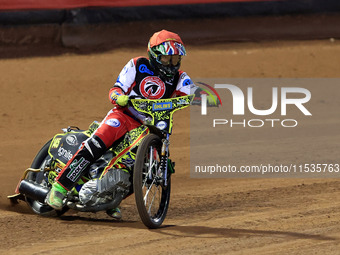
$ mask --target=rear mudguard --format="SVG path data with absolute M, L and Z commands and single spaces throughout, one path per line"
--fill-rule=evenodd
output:
M 83 142 L 90 137 L 90 135 L 87 131 L 73 130 L 62 134 L 58 134 L 54 136 L 50 145 L 48 152 L 51 157 L 52 158 L 57 161 L 57 168 L 63 168 L 78 150 Z

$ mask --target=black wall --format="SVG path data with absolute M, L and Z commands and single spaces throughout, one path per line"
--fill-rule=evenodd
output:
M 130 21 L 146 21 L 170 19 L 192 19 L 211 18 L 253 16 L 265 16 L 291 14 L 333 13 L 340 12 L 340 0 L 279 0 L 277 1 L 251 2 L 217 3 L 207 4 L 177 5 L 150 6 L 134 7 L 107 8 L 103 7 L 93 8 L 83 8 L 67 10 L 54 10 L 20 11 L 0 12 L 0 24 L 6 26 L 36 24 L 61 24 L 65 23 L 72 24 L 82 24 L 115 23 Z

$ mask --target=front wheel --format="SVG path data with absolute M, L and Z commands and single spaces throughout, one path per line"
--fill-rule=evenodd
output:
M 154 134 L 150 134 L 144 138 L 137 151 L 134 169 L 133 184 L 137 208 L 141 219 L 145 226 L 152 229 L 160 227 L 166 216 L 170 201 L 171 179 L 169 175 L 168 179 L 167 187 L 164 187 L 163 182 L 162 173 L 158 171 L 160 164 L 160 156 L 162 144 L 160 137 Z

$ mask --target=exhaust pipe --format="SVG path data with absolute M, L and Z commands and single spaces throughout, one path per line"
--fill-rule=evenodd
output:
M 49 191 L 50 190 L 46 187 L 44 187 L 36 183 L 31 182 L 27 180 L 22 180 L 20 183 L 19 188 L 19 192 L 24 195 L 34 200 L 36 200 L 42 203 L 45 203 L 45 199 Z

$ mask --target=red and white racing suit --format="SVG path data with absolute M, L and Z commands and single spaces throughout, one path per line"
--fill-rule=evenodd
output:
M 125 95 L 134 96 L 139 98 L 152 99 L 170 98 L 173 97 L 193 94 L 197 88 L 193 83 L 188 75 L 184 72 L 180 71 L 170 80 L 164 80 L 156 74 L 148 59 L 143 57 L 137 57 L 129 61 L 124 67 L 120 73 L 116 82 L 109 92 L 109 96 L 110 100 L 115 106 L 105 117 L 98 128 L 90 138 L 85 141 L 83 145 L 63 169 L 56 179 L 62 186 L 68 190 L 72 189 L 81 176 L 86 172 L 88 166 L 98 159 L 109 148 L 113 145 L 113 143 L 123 136 L 129 131 L 141 125 L 139 121 L 129 115 L 126 107 L 121 107 L 115 103 L 117 99 L 120 95 Z

